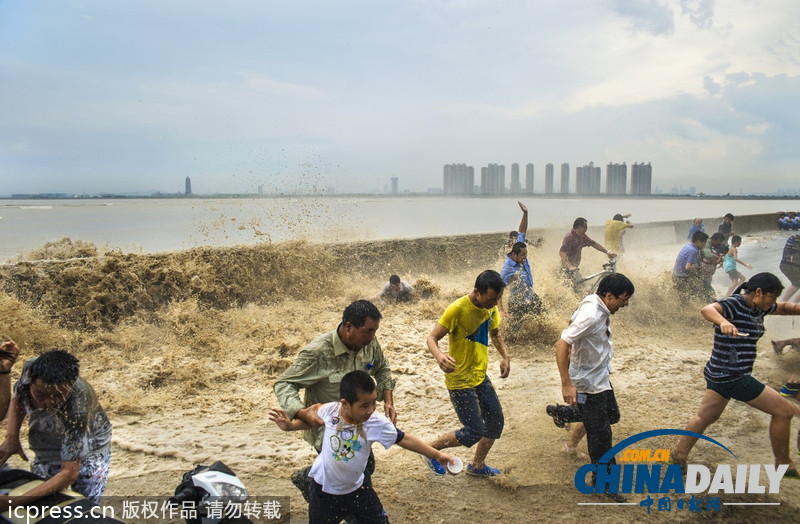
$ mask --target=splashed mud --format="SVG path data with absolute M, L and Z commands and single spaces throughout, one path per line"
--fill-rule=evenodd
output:
M 396 401 L 399 427 L 427 440 L 458 426 L 440 372 L 425 350 L 425 339 L 447 304 L 470 290 L 477 273 L 486 268 L 500 269 L 502 234 L 326 244 L 296 242 L 146 255 L 126 254 L 66 240 L 44 248 L 0 269 L 0 331 L 16 339 L 26 357 L 57 346 L 79 355 L 84 376 L 94 385 L 115 426 L 109 495 L 165 495 L 173 490 L 184 469 L 221 459 L 237 472 L 254 495 L 291 495 L 294 521 L 306 519 L 306 510 L 288 475 L 313 460 L 314 453 L 298 435 L 282 433 L 266 421 L 266 412 L 276 403 L 270 386 L 305 344 L 320 333 L 335 328 L 345 306 L 353 299 L 374 296 L 392 272 L 413 283 L 425 298 L 411 303 L 386 305 L 378 337 L 397 377 Z M 495 354 L 489 369 L 506 413 L 506 430 L 489 455 L 489 463 L 508 472 L 502 480 L 486 481 L 463 475 L 434 480 L 416 456 L 399 449 L 375 449 L 379 461 L 374 483 L 392 520 L 399 522 L 528 522 L 537 514 L 546 521 L 592 520 L 598 522 L 691 519 L 689 512 L 651 515 L 637 506 L 613 507 L 577 506 L 596 499 L 576 492 L 572 474 L 586 460 L 562 453 L 565 435 L 544 413 L 545 405 L 560 400 L 560 387 L 552 347 L 580 299 L 555 274 L 560 233 L 540 232 L 545 244 L 529 251 L 537 290 L 548 309 L 544 315 L 522 321 L 519 331 L 507 334 L 512 360 L 511 377 L 501 381 Z M 637 289 L 631 304 L 613 317 L 615 345 L 613 379 L 623 418 L 614 428 L 615 441 L 647 429 L 682 428 L 698 406 L 703 389 L 702 370 L 710 350 L 711 329 L 697 314 L 702 304 L 682 303 L 672 291 L 665 261 L 674 256 L 675 244 L 625 254 L 617 269 L 633 279 Z M 765 414 L 733 402 L 710 432 L 750 463 L 771 463 Z M 761 344 L 755 374 L 773 388 L 800 369 L 800 358 L 793 350 L 774 356 L 768 337 L 791 335 L 794 325 L 773 322 Z M 742 521 L 795 519 L 800 483 L 783 482 L 781 495 L 763 496 L 764 501 L 782 502 L 779 507 L 724 507 L 719 515 Z M 723 460 L 716 451 L 699 445 L 692 459 L 707 465 Z M 599 269 L 603 255 L 587 250 L 582 267 Z M 469 462 L 473 451 L 461 448 L 453 451 Z M 667 439 L 652 446 L 670 447 L 675 443 Z

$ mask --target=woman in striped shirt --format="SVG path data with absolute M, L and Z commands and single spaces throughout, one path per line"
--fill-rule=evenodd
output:
M 717 421 L 731 398 L 744 402 L 770 415 L 769 433 L 776 465 L 788 464 L 787 476 L 798 476 L 789 454 L 790 429 L 792 417 L 800 414 L 800 410 L 773 389 L 768 388 L 750 375 L 756 355 L 756 343 L 764 333 L 763 319 L 767 314 L 790 315 L 800 315 L 800 304 L 776 301 L 784 288 L 781 281 L 772 273 L 759 273 L 738 287 L 731 296 L 705 306 L 701 311 L 703 317 L 714 324 L 714 344 L 711 356 L 704 370 L 707 388 L 703 395 L 697 415 L 689 421 L 685 430 L 702 434 L 708 426 Z M 698 439 L 690 436 L 682 436 L 672 455 L 673 462 L 685 465 L 690 451 Z

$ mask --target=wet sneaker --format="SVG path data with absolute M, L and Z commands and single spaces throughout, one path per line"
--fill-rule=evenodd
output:
M 446 473 L 446 468 L 437 461 L 431 458 L 426 457 L 422 457 L 426 464 L 428 468 L 438 476 L 444 476 Z
M 482 468 L 475 468 L 472 464 L 468 464 L 467 469 L 467 473 L 474 476 L 483 477 L 491 477 L 503 474 L 499 469 L 493 468 L 485 464 Z

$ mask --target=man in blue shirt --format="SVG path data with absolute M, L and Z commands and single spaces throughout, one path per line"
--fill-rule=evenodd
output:
M 509 291 L 508 306 L 508 314 L 510 320 L 517 321 L 526 314 L 537 314 L 543 312 L 543 306 L 541 300 L 533 290 L 533 280 L 529 262 L 527 258 L 528 251 L 525 239 L 528 223 L 528 209 L 523 203 L 517 202 L 523 213 L 517 235 L 517 242 L 513 244 L 511 251 L 506 255 L 506 259 L 500 274 Z M 504 316 L 507 316 L 505 311 L 499 303 L 498 305 Z
M 681 296 L 685 298 L 694 297 L 702 297 L 704 288 L 701 276 L 699 271 L 698 258 L 700 252 L 705 246 L 709 238 L 707 234 L 700 231 L 696 231 L 693 236 L 691 242 L 686 244 L 680 251 L 676 259 L 673 269 L 672 274 L 674 286 Z

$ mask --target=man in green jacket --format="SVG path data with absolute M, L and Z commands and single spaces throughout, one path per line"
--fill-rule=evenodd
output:
M 350 371 L 364 370 L 376 380 L 378 398 L 384 401 L 384 413 L 392 422 L 396 423 L 396 414 L 393 403 L 393 391 L 395 384 L 389 365 L 375 336 L 382 316 L 376 306 L 367 300 L 359 300 L 352 303 L 344 310 L 342 320 L 336 329 L 318 336 L 299 352 L 295 360 L 284 372 L 275 384 L 274 389 L 279 404 L 290 420 L 297 418 L 303 419 L 306 412 L 302 409 L 315 404 L 340 401 L 339 384 L 342 377 Z M 292 480 L 307 500 L 309 487 L 307 476 L 310 466 L 292 474 Z M 321 448 L 323 432 L 318 428 L 304 431 L 304 438 L 319 452 Z M 371 454 L 367 465 L 365 482 L 371 482 L 369 477 L 374 470 L 374 458 Z M 304 398 L 300 398 L 299 391 L 302 387 L 305 391 Z

